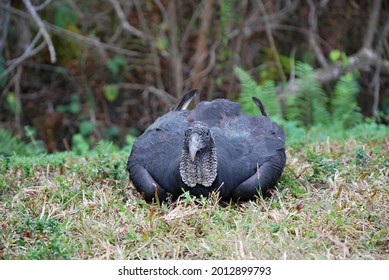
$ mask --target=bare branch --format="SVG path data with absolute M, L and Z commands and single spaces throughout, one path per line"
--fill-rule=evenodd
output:
M 113 6 L 118 16 L 121 23 L 122 28 L 127 31 L 137 36 L 137 37 L 144 38 L 144 36 L 143 32 L 129 24 L 129 23 L 126 18 L 126 16 L 123 11 L 121 7 L 119 2 L 116 0 L 108 0 Z
M 293 13 L 299 6 L 300 0 L 294 0 L 296 1 L 291 1 L 287 4 L 285 8 L 282 9 L 273 14 L 267 15 L 263 15 L 260 17 L 254 14 L 251 19 L 247 20 L 242 29 L 242 26 L 234 30 L 228 35 L 229 39 L 233 38 L 243 31 L 244 38 L 249 38 L 255 33 L 264 31 L 264 27 L 266 20 L 272 28 L 279 26 L 281 21 L 289 14 Z
M 311 0 L 307 0 L 308 4 L 310 8 L 309 21 L 310 29 L 309 38 L 309 42 L 312 48 L 316 55 L 317 59 L 323 68 L 328 66 L 328 64 L 318 43 L 316 39 L 317 33 L 318 35 L 317 16 L 315 3 Z
M 378 114 L 379 108 L 380 85 L 380 73 L 382 64 L 382 60 L 381 59 L 377 61 L 375 73 L 371 83 L 371 85 L 374 89 L 374 96 L 372 110 L 372 115 L 375 116 Z M 387 21 L 379 37 L 379 40 L 377 46 L 377 53 L 382 56 L 383 50 L 384 40 L 387 38 L 389 30 L 389 21 Z
M 183 50 L 185 46 L 185 45 L 188 40 L 188 39 L 197 19 L 200 15 L 204 1 L 202 1 L 197 7 L 193 13 L 192 16 L 187 25 L 184 32 L 181 34 L 183 34 L 181 37 L 181 41 L 180 45 Z
M 195 63 L 193 67 L 194 76 L 192 86 L 192 88 L 199 88 L 200 81 L 202 76 L 201 72 L 204 68 L 204 61 L 206 57 L 207 51 L 207 40 L 209 28 L 209 25 L 213 11 L 212 6 L 214 2 L 210 0 L 205 2 L 202 11 L 201 20 L 200 31 L 199 29 L 194 59 Z
M 6 44 L 7 35 L 8 31 L 9 19 L 9 12 L 6 8 L 2 9 L 0 13 L 2 20 L 1 24 L 3 29 L 2 32 L 0 40 L 0 52 L 1 54 Z M 11 1 L 9 0 L 4 4 L 8 7 L 11 5 Z
M 162 16 L 163 16 L 163 20 L 166 24 L 168 21 L 168 16 L 167 12 L 165 8 L 161 2 L 160 0 L 154 0 L 155 4 L 156 4 L 160 11 Z
M 116 85 L 119 89 L 132 90 L 144 90 L 146 86 L 144 84 L 128 83 L 117 83 Z
M 45 7 L 49 5 L 52 0 L 47 0 L 38 6 L 34 6 L 35 11 L 39 11 L 44 9 Z
M 372 81 L 372 85 L 374 89 L 374 95 L 372 111 L 372 115 L 375 116 L 378 114 L 380 87 L 380 75 L 381 65 L 381 61 L 380 59 L 377 63 L 377 64 L 373 80 Z
M 169 30 L 169 37 L 171 49 L 171 54 L 172 58 L 171 61 L 173 72 L 173 76 L 175 87 L 175 95 L 178 99 L 182 94 L 183 88 L 183 76 L 182 55 L 179 50 L 178 46 L 177 27 L 178 29 L 176 12 L 177 12 L 175 0 L 169 1 L 168 8 L 169 22 L 168 20 Z
M 46 43 L 42 42 L 41 44 L 36 47 L 35 46 L 37 42 L 42 36 L 42 32 L 40 31 L 39 31 L 32 41 L 27 47 L 24 53 L 20 56 L 11 60 L 7 61 L 8 68 L 0 74 L 0 79 L 1 79 L 11 72 L 17 67 L 24 61 L 29 58 L 36 55 L 38 53 L 45 47 Z
M 40 38 L 42 37 L 42 33 L 43 32 L 39 31 L 30 43 L 25 49 L 24 53 L 20 56 L 18 57 L 7 61 L 7 65 L 19 64 L 24 60 L 36 54 L 37 53 L 44 47 L 45 43 L 44 41 L 40 46 L 39 45 L 36 49 L 35 46 Z
M 131 57 L 136 63 L 135 58 L 140 58 L 144 55 L 139 52 L 133 51 L 119 47 L 115 45 L 109 44 L 102 42 L 97 38 L 90 36 L 85 36 L 75 32 L 57 26 L 46 22 L 44 22 L 45 27 L 49 30 L 62 37 L 66 39 L 90 48 L 94 48 L 98 50 L 102 56 L 106 56 L 105 51 L 110 51 L 129 57 Z M 14 14 L 26 19 L 31 20 L 31 18 L 24 12 L 15 8 L 6 5 L 0 2 L 0 7 Z M 143 62 L 140 59 L 139 62 Z
M 350 72 L 357 69 L 361 70 L 368 69 L 380 62 L 382 59 L 378 54 L 368 49 L 362 48 L 359 52 L 355 54 L 348 57 L 348 65 L 345 65 L 340 61 L 325 68 L 320 68 L 314 71 L 316 77 L 321 84 L 336 80 L 340 77 L 346 73 Z M 288 86 L 281 95 L 280 97 L 283 98 L 285 94 L 293 94 L 298 92 L 300 88 L 300 85 L 297 80 Z M 389 62 L 382 62 L 382 70 L 389 73 Z
M 146 19 L 140 3 L 138 0 L 135 0 L 134 2 L 139 18 L 140 21 L 145 31 L 145 35 L 144 42 L 150 46 L 151 57 L 153 61 L 155 68 L 155 77 L 156 83 L 158 88 L 164 90 L 164 85 L 162 77 L 162 72 L 160 60 L 156 46 L 151 37 L 151 32 Z
M 56 61 L 56 54 L 54 46 L 50 37 L 45 27 L 45 25 L 37 13 L 30 1 L 31 0 L 23 0 L 23 2 L 32 17 L 38 26 L 45 40 L 49 50 L 51 63 L 55 63 Z
M 172 106 L 177 103 L 177 98 L 174 97 L 165 91 L 157 88 L 153 86 L 149 86 L 146 90 L 154 94 L 160 98 L 163 102 L 169 106 Z
M 363 47 L 369 49 L 371 49 L 373 44 L 374 34 L 377 28 L 378 18 L 379 20 L 379 15 L 381 7 L 381 0 L 375 0 L 373 3 L 373 7 L 370 15 L 367 29 L 364 40 Z
M 105 51 L 109 51 L 130 57 L 141 57 L 141 54 L 139 52 L 133 51 L 126 49 L 110 44 L 102 42 L 97 38 L 90 36 L 84 36 L 75 32 L 47 23 L 46 24 L 48 29 L 59 35 L 63 36 L 69 40 L 76 42 L 85 46 L 95 48 L 99 51 L 102 56 L 106 57 Z

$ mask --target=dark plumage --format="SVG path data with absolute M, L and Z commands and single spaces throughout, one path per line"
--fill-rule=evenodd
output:
M 134 143 L 128 162 L 128 168 L 131 179 L 138 192 L 142 194 L 147 201 L 158 199 L 164 201 L 170 194 L 174 199 L 187 190 L 194 196 L 207 195 L 214 191 L 219 191 L 220 198 L 224 200 L 244 201 L 254 198 L 258 193 L 267 194 L 269 189 L 274 187 L 282 172 L 285 162 L 285 152 L 284 148 L 285 136 L 283 129 L 268 118 L 264 107 L 259 99 L 253 98 L 263 116 L 250 116 L 242 114 L 240 104 L 224 99 L 217 99 L 211 102 L 200 102 L 195 109 L 189 111 L 185 110 L 191 99 L 198 93 L 194 90 L 189 92 L 184 96 L 179 104 L 166 114 L 157 119 Z

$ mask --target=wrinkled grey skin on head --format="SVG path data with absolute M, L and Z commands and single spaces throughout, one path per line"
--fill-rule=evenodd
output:
M 194 122 L 185 132 L 182 154 L 179 167 L 180 174 L 183 181 L 188 187 L 194 187 L 199 184 L 205 187 L 211 186 L 217 175 L 217 163 L 216 150 L 214 140 L 210 130 L 207 125 L 201 122 Z

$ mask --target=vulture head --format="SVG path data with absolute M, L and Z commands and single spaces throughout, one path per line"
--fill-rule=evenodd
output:
M 188 187 L 194 187 L 199 184 L 205 187 L 211 186 L 217 175 L 217 162 L 215 142 L 210 129 L 205 123 L 198 121 L 194 121 L 185 131 L 182 152 L 179 168 L 180 174 L 183 181 Z

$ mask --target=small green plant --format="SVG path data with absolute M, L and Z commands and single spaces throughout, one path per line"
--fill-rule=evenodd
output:
M 56 106 L 56 111 L 60 113 L 67 113 L 74 114 L 78 113 L 81 109 L 81 104 L 80 99 L 77 93 L 73 93 L 71 96 L 71 99 L 69 103 L 68 104 L 60 105 Z
M 17 116 L 18 115 L 20 115 L 22 109 L 20 100 L 17 98 L 14 92 L 8 92 L 6 96 L 5 108 L 7 109 Z
M 296 66 L 296 75 L 299 77 L 297 82 L 300 84 L 300 91 L 296 94 L 288 96 L 287 101 L 287 110 L 286 115 L 289 120 L 295 120 L 302 126 L 308 128 L 314 125 L 321 124 L 326 124 L 330 122 L 330 115 L 327 108 L 328 98 L 325 93 L 314 74 L 313 69 L 310 65 L 304 63 L 298 62 Z
M 76 154 L 81 155 L 86 155 L 89 150 L 89 144 L 82 134 L 74 134 L 72 138 L 72 149 Z
M 338 169 L 337 168 L 336 162 L 327 160 L 324 154 L 323 154 L 309 148 L 307 156 L 307 161 L 313 163 L 312 168 L 313 173 L 308 179 L 309 181 L 324 182 L 328 180 L 328 178 L 333 178 Z
M 119 73 L 122 67 L 125 67 L 127 63 L 124 57 L 120 55 L 116 55 L 107 60 L 107 68 L 109 69 L 113 76 L 117 76 Z
M 253 95 L 254 96 L 260 99 L 264 104 L 267 111 L 270 116 L 277 117 L 281 117 L 281 106 L 276 94 L 274 82 L 268 80 L 264 81 L 263 85 L 258 85 L 255 80 L 242 69 L 237 67 L 233 70 L 238 77 L 241 82 L 241 92 L 238 101 L 242 103 L 243 111 L 250 114 L 257 115 L 259 114 L 258 108 L 252 100 Z
M 60 3 L 55 10 L 54 17 L 54 24 L 59 27 L 66 29 L 70 26 L 74 26 L 76 25 L 78 20 L 75 11 L 69 5 L 65 3 Z M 66 2 L 64 1 L 58 1 L 61 2 Z
M 105 85 L 104 88 L 104 95 L 106 99 L 110 102 L 112 102 L 116 100 L 119 95 L 119 90 L 117 86 L 118 85 L 112 84 L 108 85 Z
M 87 120 L 81 121 L 79 129 L 81 134 L 86 137 L 90 136 L 93 132 L 94 131 L 94 127 L 91 121 Z
M 125 146 L 121 149 L 126 152 L 130 152 L 132 148 L 134 141 L 135 143 L 136 137 L 130 134 L 125 137 Z
M 355 164 L 358 166 L 366 166 L 370 159 L 370 157 L 365 151 L 363 148 L 364 147 L 361 147 L 357 149 L 355 153 Z
M 331 104 L 333 109 L 332 118 L 334 122 L 339 122 L 343 128 L 349 128 L 353 126 L 362 122 L 362 116 L 356 100 L 356 95 L 359 90 L 359 86 L 354 76 L 350 72 L 340 78 L 337 82 L 335 86 L 334 95 L 331 100 Z

